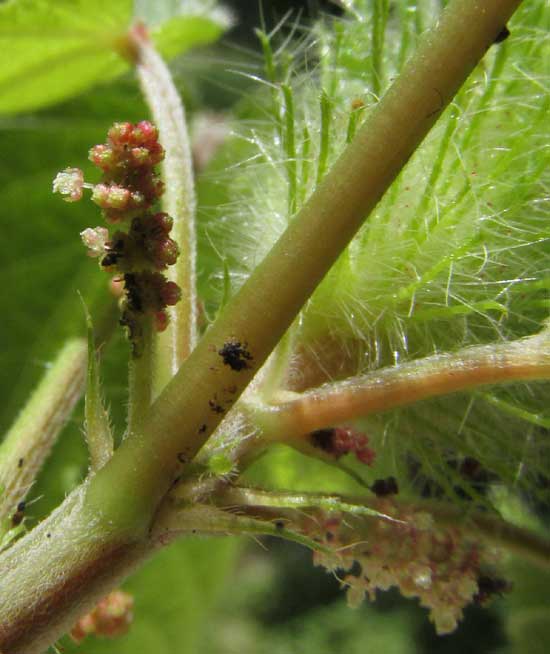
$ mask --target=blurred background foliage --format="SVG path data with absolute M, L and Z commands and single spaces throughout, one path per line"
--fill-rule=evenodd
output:
M 334 654 L 413 654 L 457 652 L 515 654 L 546 652 L 549 646 L 547 590 L 550 578 L 517 561 L 509 564 L 516 591 L 505 603 L 498 600 L 490 610 L 472 608 L 455 634 L 437 639 L 423 609 L 389 592 L 375 603 L 348 610 L 338 579 L 311 565 L 311 554 L 296 546 L 269 539 L 261 543 L 228 539 L 194 539 L 180 541 L 157 556 L 123 586 L 135 596 L 135 621 L 128 635 L 114 641 L 87 641 L 77 648 L 66 637 L 60 645 L 65 651 L 92 654 L 216 654 Z M 137 121 L 148 115 L 132 73 L 109 67 L 108 60 L 97 87 L 37 111 L 11 111 L 0 116 L 2 155 L 0 159 L 1 210 L 5 233 L 0 243 L 3 315 L 0 322 L 1 362 L 0 389 L 2 400 L 0 427 L 5 430 L 67 336 L 84 334 L 85 322 L 78 291 L 93 310 L 105 299 L 107 282 L 84 252 L 77 234 L 100 218 L 88 202 L 69 206 L 51 194 L 51 179 L 66 166 L 81 167 L 90 178 L 95 177 L 86 155 L 92 144 L 103 142 L 108 125 L 117 120 Z M 230 72 L 253 60 L 261 67 L 261 55 L 253 30 L 262 18 L 269 31 L 289 10 L 304 26 L 321 11 L 340 12 L 336 3 L 263 0 L 261 16 L 258 2 L 232 1 L 235 25 L 216 46 L 174 58 L 171 65 L 191 115 L 199 110 L 227 111 L 252 90 L 252 80 Z M 55 447 L 47 467 L 32 492 L 27 518 L 30 526 L 49 512 L 86 473 L 87 459 L 81 431 L 82 410 L 80 405 Z M 347 478 L 282 447 L 252 469 L 249 480 L 297 487 L 302 479 L 317 490 L 340 488 L 355 490 Z M 118 334 L 104 351 L 102 369 L 112 414 L 119 436 L 124 425 L 127 345 Z M 125 21 L 129 2 L 89 2 L 95 16 L 107 11 Z M 209 243 L 202 242 L 199 274 L 204 296 L 213 264 Z M 162 20 L 176 15 L 178 2 L 151 3 Z M 0 84 L 17 103 L 24 95 L 0 76 Z M 166 52 L 175 55 L 172 38 L 179 28 L 173 24 L 165 35 Z M 0 43 L 11 52 L 10 35 L 0 22 Z M 206 207 L 215 201 L 215 196 L 199 198 Z M 42 2 L 46 17 L 53 2 Z M 110 76 L 123 71 L 123 75 L 113 83 Z M 148 2 L 141 2 L 139 10 L 147 12 Z M 40 25 L 35 24 L 35 39 L 40 37 Z M 521 515 L 520 505 L 509 508 Z M 32 34 L 25 48 L 33 47 Z

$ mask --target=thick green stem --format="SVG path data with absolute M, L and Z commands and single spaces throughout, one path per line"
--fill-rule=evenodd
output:
M 2 573 L 0 579 L 0 651 L 11 654 L 40 654 L 74 625 L 77 619 L 87 612 L 125 576 L 147 557 L 151 550 L 147 539 L 134 540 L 114 529 L 110 518 L 99 511 L 91 511 L 85 500 L 86 485 L 71 494 L 57 510 L 23 539 L 10 548 L 2 557 Z
M 128 408 L 128 433 L 133 433 L 140 430 L 149 411 L 153 397 L 153 386 L 156 372 L 155 357 L 156 344 L 154 340 L 152 318 L 147 316 L 142 320 L 143 334 L 139 356 L 132 356 L 129 363 L 129 385 Z
M 113 460 L 112 472 L 118 480 L 124 469 L 133 469 L 137 460 L 146 463 L 150 480 L 165 478 L 168 485 L 177 466 L 178 454 L 188 459 L 195 455 L 266 359 L 302 306 L 394 179 L 521 1 L 517 0 L 453 0 L 444 12 L 437 28 L 425 36 L 414 59 L 410 62 L 316 190 L 266 257 L 228 305 L 154 404 L 144 428 L 147 437 L 128 439 Z M 223 357 L 228 348 L 237 348 L 248 356 L 235 370 Z
M 87 356 L 87 345 L 85 339 L 72 339 L 66 343 L 62 349 L 4 439 L 0 451 L 0 518 L 4 518 L 14 511 L 14 508 L 26 495 L 57 437 L 83 391 Z
M 357 418 L 411 404 L 426 399 L 461 391 L 468 391 L 486 385 L 550 379 L 550 330 L 546 327 L 540 334 L 513 342 L 472 347 L 453 354 L 436 355 L 349 379 L 342 382 L 328 384 L 302 394 L 286 394 L 280 402 L 271 406 L 259 405 L 250 407 L 250 416 L 253 422 L 262 429 L 266 438 L 286 440 Z
M 162 201 L 162 209 L 174 219 L 174 225 L 171 236 L 179 245 L 180 255 L 176 264 L 167 270 L 167 276 L 178 284 L 182 291 L 182 298 L 176 306 L 167 308 L 170 323 L 165 331 L 158 334 L 153 392 L 153 396 L 158 395 L 193 349 L 197 338 L 197 307 L 195 263 L 196 255 L 195 214 L 196 202 L 194 188 L 191 151 L 184 110 L 180 97 L 173 83 L 169 70 L 141 28 L 135 28 L 131 34 L 136 50 L 137 71 L 144 95 L 160 133 L 160 139 L 166 154 L 161 168 L 166 188 Z

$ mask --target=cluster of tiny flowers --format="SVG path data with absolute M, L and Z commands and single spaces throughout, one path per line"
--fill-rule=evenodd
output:
M 369 439 L 365 434 L 349 427 L 338 427 L 317 430 L 310 434 L 310 439 L 314 447 L 321 449 L 327 454 L 337 459 L 346 454 L 351 453 L 362 463 L 368 465 L 372 465 L 376 455 L 375 451 L 369 447 Z
M 367 596 L 374 601 L 377 589 L 386 590 L 395 585 L 405 597 L 417 597 L 422 605 L 430 610 L 430 617 L 439 635 L 453 632 L 462 617 L 464 607 L 472 602 L 484 603 L 494 595 L 508 589 L 507 584 L 493 575 L 492 571 L 498 560 L 498 551 L 470 538 L 459 525 L 448 527 L 437 526 L 430 514 L 409 506 L 400 506 L 391 498 L 379 498 L 374 509 L 394 519 L 371 518 L 367 519 L 340 513 L 320 514 L 305 524 L 304 532 L 333 550 L 332 554 L 314 553 L 315 562 L 331 571 L 350 571 L 354 567 L 354 574 L 347 574 L 343 580 L 350 606 L 358 606 Z
M 176 242 L 170 238 L 173 222 L 168 214 L 152 211 L 153 206 L 163 193 L 164 187 L 154 168 L 164 159 L 164 151 L 158 140 L 158 130 L 149 121 L 142 121 L 134 125 L 128 122 L 115 124 L 109 129 L 107 143 L 94 146 L 90 151 L 89 159 L 102 171 L 102 182 L 96 185 L 86 184 L 79 169 L 68 169 L 59 174 L 54 181 L 54 191 L 62 193 L 67 201 L 81 200 L 83 187 L 92 189 L 92 199 L 102 210 L 106 222 L 119 227 L 111 235 L 105 227 L 88 228 L 82 232 L 81 236 L 90 256 L 99 258 L 102 269 L 115 274 L 125 284 L 121 323 L 127 327 L 135 355 L 139 355 L 144 316 L 153 315 L 157 331 L 165 329 L 169 321 L 165 308 L 176 303 L 180 300 L 180 288 L 173 282 L 167 280 L 162 271 L 176 262 L 179 252 Z
M 71 638 L 78 644 L 89 635 L 94 635 L 104 637 L 113 638 L 126 634 L 133 619 L 133 596 L 119 590 L 112 592 L 100 601 L 94 609 L 79 620 L 70 632 Z

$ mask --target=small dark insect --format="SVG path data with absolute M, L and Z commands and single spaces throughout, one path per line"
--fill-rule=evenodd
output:
M 108 267 L 115 266 L 119 263 L 119 261 L 124 255 L 125 242 L 123 238 L 118 238 L 111 243 L 107 246 L 107 253 L 101 261 L 101 266 L 108 268 Z
M 177 486 L 179 482 L 180 482 L 183 477 L 183 475 L 178 475 L 172 482 L 171 486 L 173 487 Z
M 284 529 L 284 522 L 280 520 L 275 521 L 275 525 L 276 529 L 280 531 Z
M 198 432 L 200 433 L 204 433 L 206 431 L 207 427 L 207 425 L 206 424 L 202 424 L 199 429 Z
M 18 463 L 18 468 L 22 468 L 24 463 L 24 459 L 23 458 L 19 458 Z
M 116 252 L 111 252 L 106 255 L 105 255 L 101 261 L 101 265 L 104 267 L 110 267 L 116 265 L 118 260 L 119 256 Z
M 326 429 L 321 429 L 311 432 L 310 437 L 314 446 L 326 452 L 331 452 L 333 448 L 333 444 L 335 433 L 335 428 L 324 428 Z
M 247 349 L 247 343 L 242 343 L 239 341 L 229 341 L 217 352 L 223 359 L 223 363 L 235 371 L 240 371 L 249 368 L 249 364 L 247 362 L 252 360 L 253 358 L 249 351 Z
M 214 400 L 209 400 L 209 406 L 211 410 L 215 413 L 219 414 L 223 414 L 224 412 L 224 408 Z
M 393 475 L 384 479 L 380 479 L 376 480 L 370 487 L 373 492 L 379 497 L 385 497 L 390 495 L 394 495 L 398 493 L 398 486 L 397 481 Z
M 478 592 L 474 595 L 473 600 L 474 603 L 480 605 L 486 605 L 496 594 L 500 597 L 506 592 L 510 592 L 512 588 L 512 584 L 503 578 L 496 577 L 492 577 L 488 575 L 480 575 L 477 580 L 478 586 Z
M 24 518 L 24 513 L 21 511 L 17 511 L 12 515 L 11 522 L 12 526 L 16 526 L 20 525 Z
M 507 39 L 510 35 L 511 33 L 507 26 L 504 26 L 500 32 L 497 35 L 494 41 L 494 44 L 498 44 L 502 42 Z
M 140 290 L 135 275 L 130 273 L 126 273 L 124 277 L 125 286 L 128 300 L 128 306 L 133 310 L 139 312 L 143 312 L 143 306 L 142 299 L 140 295 Z
M 24 517 L 24 513 L 26 506 L 26 501 L 21 501 L 17 504 L 16 511 L 12 516 L 11 521 L 12 526 L 18 526 L 23 521 Z

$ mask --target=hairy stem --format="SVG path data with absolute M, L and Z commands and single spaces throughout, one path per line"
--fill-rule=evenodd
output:
M 166 188 L 162 201 L 162 209 L 175 220 L 171 236 L 181 249 L 177 263 L 167 271 L 167 276 L 178 284 L 182 291 L 182 298 L 176 306 L 167 308 L 170 323 L 165 331 L 157 336 L 157 346 L 153 396 L 158 395 L 193 349 L 197 338 L 197 305 L 195 264 L 196 254 L 195 215 L 196 203 L 193 178 L 191 150 L 183 106 L 167 66 L 155 50 L 142 27 L 136 27 L 130 35 L 136 48 L 136 66 L 143 93 L 160 132 L 160 139 L 166 154 L 161 168 Z
M 449 504 L 419 501 L 414 508 L 428 511 L 440 526 L 459 526 L 473 536 L 508 550 L 544 569 L 550 569 L 550 541 L 530 531 L 507 522 L 498 516 L 478 511 L 464 511 Z M 382 514 L 376 509 L 377 501 L 373 499 L 320 494 L 273 492 L 250 488 L 229 487 L 223 490 L 216 499 L 221 506 L 232 506 L 237 511 L 246 507 L 276 509 L 293 509 L 301 511 L 315 509 L 348 513 L 352 515 L 396 521 L 391 515 Z M 397 506 L 406 506 L 406 502 L 399 502 L 393 499 Z
M 224 511 L 214 506 L 197 504 L 184 506 L 174 506 L 167 503 L 158 514 L 151 537 L 164 544 L 182 534 L 243 535 L 259 536 L 264 535 L 273 536 L 292 541 L 305 546 L 315 551 L 327 552 L 327 549 L 315 541 L 280 524 L 275 521 L 255 519 L 235 511 Z
M 70 415 L 83 390 L 84 384 L 87 354 L 87 347 L 85 339 L 72 339 L 65 344 L 5 437 L 0 450 L 0 518 L 6 518 L 26 495 L 50 451 L 61 429 Z
M 153 386 L 156 372 L 155 363 L 155 346 L 152 321 L 151 317 L 144 317 L 143 322 L 143 341 L 142 352 L 137 356 L 132 356 L 129 363 L 129 384 L 128 407 L 128 434 L 141 430 L 143 422 L 149 411 L 153 397 Z
M 126 468 L 135 457 L 150 462 L 150 477 L 171 476 L 179 453 L 185 451 L 185 458 L 193 457 L 258 370 L 310 295 L 386 190 L 517 6 L 520 0 L 487 0 L 481 5 L 475 0 L 453 0 L 446 8 L 437 28 L 422 40 L 416 57 L 410 62 L 324 179 L 269 253 L 233 298 L 152 407 L 143 429 L 151 437 L 130 439 L 123 444 L 118 460 Z M 246 349 L 247 357 L 237 371 L 221 354 L 228 345 Z M 113 460 L 113 474 L 119 464 Z
M 99 511 L 90 511 L 85 502 L 86 486 L 79 488 L 66 499 L 63 505 L 24 538 L 11 547 L 2 557 L 2 573 L 0 581 L 0 651 L 12 654 L 40 654 L 74 625 L 77 619 L 87 612 L 125 576 L 146 558 L 151 549 L 147 541 L 128 538 L 111 528 L 111 521 Z M 29 588 L 36 588 L 35 592 L 29 592 Z
M 301 394 L 287 394 L 280 403 L 269 406 L 262 405 L 250 407 L 250 414 L 254 423 L 262 428 L 265 437 L 284 440 L 357 418 L 411 404 L 422 400 L 462 391 L 468 391 L 486 385 L 550 379 L 550 331 L 546 327 L 540 334 L 512 342 L 471 347 L 453 354 L 436 355 L 320 387 Z
M 102 467 L 111 457 L 114 449 L 114 442 L 110 425 L 109 414 L 105 407 L 102 395 L 98 355 L 96 351 L 95 339 L 90 315 L 86 311 L 88 335 L 88 364 L 86 384 L 85 409 L 85 434 L 88 447 L 90 463 L 90 470 L 95 471 Z

